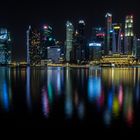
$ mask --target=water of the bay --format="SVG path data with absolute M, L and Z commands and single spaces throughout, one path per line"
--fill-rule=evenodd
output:
M 59 67 L 29 68 L 31 67 L 23 68 L 16 68 L 0 67 L 0 127 L 16 127 L 20 128 L 24 127 L 31 128 L 31 127 L 38 128 L 85 128 L 115 128 L 127 129 L 140 128 L 140 68 L 93 68 L 95 67 L 87 68 L 65 68 Z

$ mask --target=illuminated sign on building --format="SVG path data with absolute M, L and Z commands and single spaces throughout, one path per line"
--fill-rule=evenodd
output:
M 120 26 L 115 26 L 114 29 L 120 29 Z
M 101 47 L 103 45 L 100 43 L 89 43 L 90 48 L 91 46 L 94 47 Z

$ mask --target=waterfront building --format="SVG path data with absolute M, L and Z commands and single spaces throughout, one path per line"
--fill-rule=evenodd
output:
M 134 56 L 130 55 L 124 55 L 118 54 L 114 54 L 110 56 L 102 56 L 102 60 L 101 58 L 100 63 L 102 66 L 125 66 L 136 65 L 136 58 Z
M 50 46 L 48 47 L 53 46 L 57 43 L 56 42 L 54 38 L 53 31 L 52 27 L 48 25 L 44 25 L 41 31 L 41 39 L 40 37 L 41 41 L 41 59 L 47 59 L 47 47 Z
M 72 62 L 80 64 L 78 63 L 82 63 L 88 60 L 89 55 L 88 54 L 88 49 L 86 41 L 85 32 L 85 24 L 84 20 L 80 20 L 78 23 L 77 28 L 75 32 L 73 42 L 72 57 Z
M 92 28 L 92 34 L 91 39 L 88 44 L 89 52 L 89 60 L 91 61 L 96 59 L 100 59 L 102 55 L 103 53 L 104 55 L 105 43 L 105 33 L 104 28 L 100 27 L 94 27 L 96 28 Z
M 125 33 L 121 32 L 121 54 L 125 54 L 124 51 L 125 53 L 124 46 L 124 34 Z
M 96 60 L 100 60 L 100 59 L 102 56 L 102 49 L 103 45 L 102 42 L 91 42 L 88 44 L 89 48 L 89 60 L 91 61 Z
M 133 26 L 133 16 L 132 15 L 128 15 L 127 17 L 126 15 L 125 24 L 125 43 L 124 41 L 125 45 L 124 43 L 125 54 L 132 54 L 133 46 L 133 39 L 134 35 Z
M 3 28 L 0 28 L 0 64 L 3 65 L 11 64 L 11 54 L 12 56 L 11 50 L 12 52 L 11 39 L 10 34 L 7 29 Z
M 112 31 L 111 33 L 112 27 L 112 14 L 108 13 L 105 15 L 106 19 L 106 37 L 105 50 L 105 55 L 106 55 L 110 54 L 110 50 L 112 46 L 111 45 L 111 37 Z
M 79 20 L 77 29 L 78 35 L 78 40 L 77 41 L 79 45 L 79 49 L 78 50 L 80 51 L 77 51 L 77 58 L 80 62 L 85 61 L 88 59 L 88 50 L 86 42 L 85 31 L 85 21 L 83 20 Z
M 73 47 L 73 39 L 74 27 L 72 23 L 68 21 L 67 20 L 66 27 L 66 49 L 65 53 L 66 51 L 65 56 L 67 58 L 65 58 L 67 62 L 70 62 L 72 49 Z
M 112 23 L 113 33 L 113 37 L 112 44 L 113 42 L 112 47 L 112 51 L 113 55 L 115 53 L 121 54 L 122 53 L 121 50 L 122 52 L 121 39 L 121 32 L 122 34 L 121 24 L 114 23 L 113 25 Z
M 28 65 L 32 65 L 34 66 L 40 64 L 41 60 L 41 47 L 40 40 L 41 42 L 40 36 L 41 38 L 40 31 L 36 29 L 33 29 L 30 25 L 27 31 L 27 63 Z
M 48 46 L 47 49 L 47 59 L 42 59 L 41 61 L 41 65 L 46 65 L 50 63 L 55 64 L 62 63 L 64 60 L 64 56 L 62 50 L 63 48 L 61 46 L 57 45 L 53 46 Z
M 140 39 L 137 39 L 136 42 L 136 58 L 140 60 Z

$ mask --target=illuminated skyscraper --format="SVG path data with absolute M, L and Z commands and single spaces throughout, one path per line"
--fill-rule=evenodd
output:
M 88 43 L 89 49 L 89 60 L 93 61 L 92 60 L 100 59 L 102 55 L 103 54 L 104 54 L 105 39 L 105 33 L 104 28 L 100 27 L 94 27 L 96 28 L 92 28 L 92 36 L 90 42 Z
M 50 46 L 48 47 L 53 46 L 55 45 L 55 40 L 53 36 L 53 32 L 52 27 L 48 26 L 49 25 L 44 25 L 42 30 L 41 31 L 41 52 L 42 54 L 41 55 L 42 59 L 47 59 L 47 47 Z
M 113 55 L 115 53 L 121 54 L 121 49 L 122 51 L 121 46 L 121 24 L 120 24 L 114 23 L 116 24 L 112 24 L 113 32 L 113 39 L 112 44 L 113 42 L 112 47 L 112 51 Z
M 140 39 L 136 39 L 136 55 L 135 53 L 136 58 L 140 60 Z
M 74 27 L 72 23 L 68 21 L 67 20 L 66 27 L 66 61 L 69 62 L 70 62 L 72 47 L 73 49 L 73 39 Z
M 78 22 L 77 29 L 74 35 L 73 48 L 73 55 L 74 53 L 73 57 L 74 55 L 73 60 L 77 63 L 81 63 L 87 60 L 88 58 L 88 48 L 86 43 L 85 32 L 85 22 L 82 20 L 81 20 Z
M 107 13 L 105 17 L 106 17 L 106 25 L 107 23 L 106 30 L 106 42 L 105 51 L 105 55 L 109 54 L 109 53 L 111 49 L 111 42 L 110 37 L 111 39 L 110 32 L 112 29 L 112 14 L 108 13 Z
M 35 29 L 31 28 L 31 26 L 29 26 L 29 29 L 27 31 L 27 63 L 30 65 L 35 65 L 40 64 L 41 60 L 41 53 L 40 38 L 40 31 L 39 31 Z
M 125 54 L 132 54 L 133 46 L 133 38 L 134 34 L 133 29 L 133 16 L 132 15 L 128 15 L 127 17 L 126 15 L 125 24 L 125 43 L 124 47 L 125 51 Z
M 80 20 L 78 23 L 77 31 L 78 33 L 78 40 L 77 41 L 79 45 L 79 52 L 77 49 L 77 61 L 78 59 L 81 63 L 81 61 L 85 61 L 86 59 L 86 53 L 87 49 L 86 46 L 85 31 L 85 24 L 84 20 Z
M 12 50 L 11 45 L 11 41 L 10 34 L 7 29 L 3 28 L 1 28 L 0 31 L 0 64 L 5 64 L 3 65 L 8 64 L 12 63 L 11 62 L 11 48 Z

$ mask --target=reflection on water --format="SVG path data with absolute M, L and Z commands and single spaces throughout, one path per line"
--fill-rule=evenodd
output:
M 125 125 L 128 127 L 132 127 L 139 122 L 138 119 L 140 115 L 139 113 L 140 101 L 140 88 L 139 90 L 140 82 L 140 68 L 103 68 L 98 69 L 94 68 L 84 69 L 60 68 L 62 67 L 55 68 L 51 67 L 47 68 L 39 68 L 15 69 L 0 67 L 0 112 L 10 113 L 11 112 L 16 115 L 21 111 L 21 107 L 24 111 L 26 117 L 29 112 L 31 112 L 33 119 L 36 115 L 41 116 L 37 119 L 45 118 L 45 120 L 49 120 L 53 122 L 53 120 L 57 120 L 70 121 L 76 119 L 84 123 L 89 123 L 93 124 L 98 123 L 102 124 L 108 127 Z
M 3 68 L 3 66 L 0 70 L 0 104 L 1 106 L 6 112 L 10 110 L 12 100 L 11 85 L 11 80 L 10 69 L 6 68 Z

